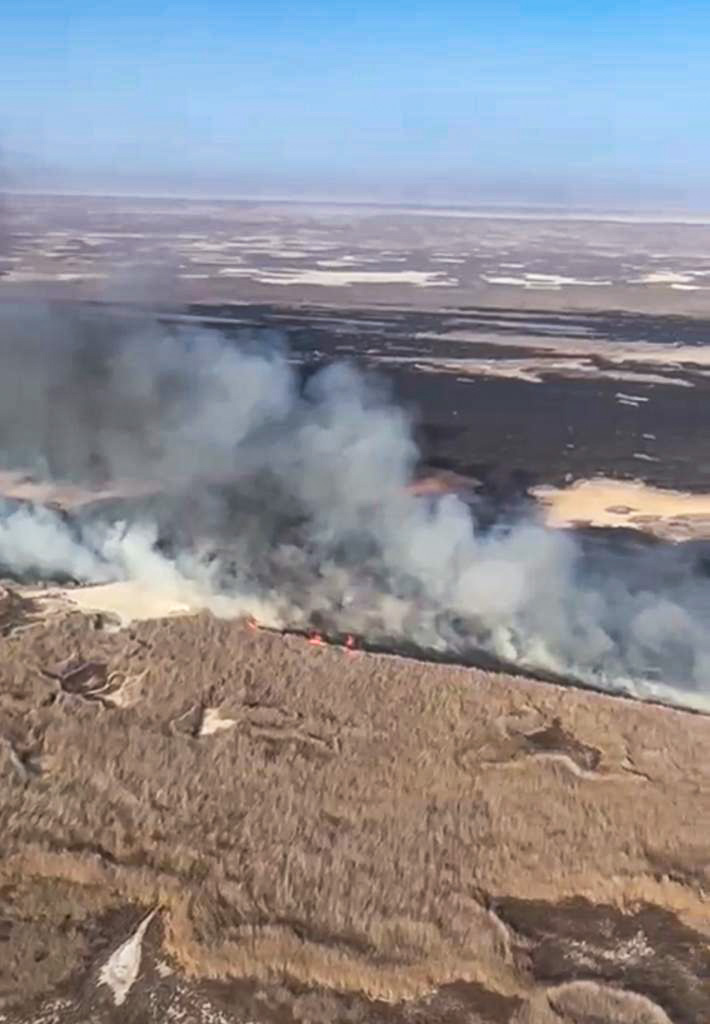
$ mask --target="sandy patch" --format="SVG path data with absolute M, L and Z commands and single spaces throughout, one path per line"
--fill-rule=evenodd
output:
M 686 539 L 690 537 L 710 537 L 710 494 L 692 494 L 655 488 L 640 481 L 619 481 L 603 478 L 581 480 L 566 488 L 542 486 L 533 489 L 532 494 L 543 505 L 547 525 L 558 528 L 567 528 L 583 523 L 598 527 L 623 527 L 643 530 L 668 539 Z

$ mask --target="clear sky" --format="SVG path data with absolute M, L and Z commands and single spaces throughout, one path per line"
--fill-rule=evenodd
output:
M 14 185 L 229 194 L 261 192 L 390 198 L 504 199 L 588 202 L 658 198 L 710 205 L 710 1 L 630 3 L 626 0 L 413 0 L 175 0 L 161 4 L 150 0 L 5 0 L 0 21 L 0 153 Z

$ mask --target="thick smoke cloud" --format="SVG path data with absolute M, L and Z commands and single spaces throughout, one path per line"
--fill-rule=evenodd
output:
M 407 491 L 418 458 L 407 416 L 390 401 L 385 387 L 346 365 L 330 365 L 303 383 L 285 348 L 266 336 L 225 338 L 211 331 L 173 329 L 148 322 L 110 321 L 98 313 L 6 306 L 0 319 L 0 447 L 3 465 L 60 481 L 122 485 L 133 497 L 89 503 L 71 516 L 46 507 L 6 502 L 0 509 L 0 564 L 15 575 L 66 576 L 86 581 L 131 578 L 192 595 L 220 614 L 249 612 L 274 625 L 356 632 L 376 642 L 413 645 L 471 659 L 483 653 L 507 663 L 592 684 L 683 703 L 703 703 L 710 689 L 709 583 L 688 546 L 621 552 L 603 544 L 589 546 L 530 520 L 480 530 L 466 504 L 453 495 L 424 499 Z

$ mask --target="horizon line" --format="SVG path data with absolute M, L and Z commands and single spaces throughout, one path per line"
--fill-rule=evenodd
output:
M 402 210 L 413 214 L 455 216 L 478 218 L 541 220 L 584 220 L 653 223 L 710 224 L 710 206 L 694 213 L 686 206 L 611 207 L 539 201 L 511 202 L 496 200 L 473 202 L 394 200 L 372 200 L 360 198 L 343 199 L 277 195 L 271 196 L 256 194 L 232 194 L 198 195 L 187 192 L 168 192 L 71 189 L 16 189 L 0 187 L 0 196 L 13 197 L 124 199 L 192 202 L 205 203 L 245 203 L 265 205 L 302 206 L 324 206 L 334 208 L 357 208 L 381 210 Z

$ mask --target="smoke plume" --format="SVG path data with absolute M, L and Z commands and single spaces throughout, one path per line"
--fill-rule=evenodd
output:
M 0 314 L 0 469 L 30 472 L 37 478 L 117 488 L 116 498 L 84 503 L 69 512 L 7 498 L 0 505 L 0 567 L 14 575 L 98 581 L 129 578 L 195 595 L 218 614 L 253 613 L 274 626 L 359 633 L 373 642 L 440 652 L 470 661 L 483 654 L 500 662 L 593 685 L 686 704 L 703 704 L 710 688 L 709 584 L 696 551 L 685 545 L 621 551 L 606 544 L 584 544 L 569 534 L 548 530 L 531 518 L 481 529 L 467 504 L 454 495 L 418 496 L 408 490 L 418 457 L 408 416 L 392 402 L 385 386 L 345 364 L 328 365 L 304 381 L 277 338 L 243 333 L 226 338 L 210 330 L 171 328 L 147 321 L 112 320 L 95 312 L 8 305 Z

